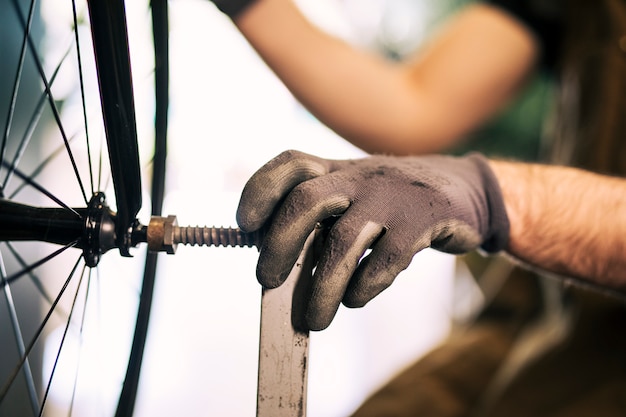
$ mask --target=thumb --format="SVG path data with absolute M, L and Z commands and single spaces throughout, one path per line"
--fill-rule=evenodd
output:
M 250 232 L 260 229 L 274 211 L 276 207 L 296 185 L 315 177 L 326 174 L 329 169 L 329 164 L 326 160 L 298 151 L 290 150 L 282 153 L 261 167 L 247 182 L 242 192 L 236 215 L 237 223 L 242 230 Z

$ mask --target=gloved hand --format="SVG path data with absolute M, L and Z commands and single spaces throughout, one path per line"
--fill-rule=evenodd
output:
M 234 18 L 246 8 L 256 0 L 210 0 L 215 4 L 218 9 L 230 17 Z
M 361 307 L 390 285 L 399 272 L 407 268 L 415 253 L 429 246 L 442 251 L 455 254 L 471 251 L 479 247 L 488 252 L 496 252 L 504 248 L 508 240 L 509 224 L 498 183 L 485 158 L 478 154 L 458 158 L 446 156 L 405 157 L 377 156 L 354 160 L 327 160 L 296 151 L 286 151 L 266 164 L 250 178 L 243 191 L 237 213 L 237 222 L 242 230 L 250 232 L 259 229 L 267 222 L 271 222 L 261 249 L 256 275 L 262 285 L 269 288 L 278 287 L 285 280 L 300 252 L 306 239 L 318 223 L 335 216 L 339 216 L 328 233 L 314 275 L 305 320 L 311 330 L 321 330 L 329 325 L 342 301 L 348 307 Z M 368 248 L 373 250 L 361 260 Z

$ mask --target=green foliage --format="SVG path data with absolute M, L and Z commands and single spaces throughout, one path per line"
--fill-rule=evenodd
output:
M 550 78 L 542 74 L 535 77 L 520 97 L 499 115 L 472 134 L 468 138 L 461 146 L 454 150 L 454 154 L 462 154 L 472 150 L 478 151 L 493 156 L 525 161 L 537 161 L 545 159 L 545 128 L 549 120 L 553 103 L 554 84 Z

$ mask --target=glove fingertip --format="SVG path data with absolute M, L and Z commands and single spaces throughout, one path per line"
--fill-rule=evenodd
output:
M 259 229 L 263 226 L 265 220 L 264 218 L 260 218 L 256 212 L 249 210 L 240 206 L 236 213 L 236 221 L 238 226 L 242 231 L 247 232 L 253 232 Z
M 342 302 L 346 307 L 351 308 L 360 308 L 365 306 L 373 297 L 362 294 L 360 295 L 352 292 L 352 293 L 347 292 Z
M 257 184 L 254 177 L 249 182 L 244 189 L 241 196 L 236 212 L 236 222 L 241 229 L 247 232 L 255 231 L 262 227 L 271 214 L 276 202 L 273 198 L 269 197 L 258 190 L 267 190 L 266 184 Z
M 257 279 L 261 285 L 265 288 L 270 289 L 276 288 L 283 284 L 288 276 L 288 272 L 279 272 L 271 266 L 267 266 L 272 262 L 265 262 L 261 259 L 257 265 L 256 275 L 257 273 Z
M 333 317 L 327 318 L 320 314 L 310 314 L 308 311 L 305 317 L 306 325 L 310 331 L 320 331 L 324 330 L 329 327 Z
M 309 330 L 316 331 L 320 331 L 328 328 L 338 312 L 340 301 L 333 301 L 327 298 L 321 299 L 314 294 L 313 294 L 307 303 L 306 310 L 304 317 Z

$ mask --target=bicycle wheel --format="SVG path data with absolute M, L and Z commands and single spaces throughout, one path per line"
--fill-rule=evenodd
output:
M 0 6 L 7 23 L 1 27 L 9 41 L 4 46 L 0 95 L 0 114 L 4 116 L 0 174 L 0 265 L 2 353 L 0 360 L 0 415 L 55 415 L 61 409 L 64 415 L 117 415 L 131 415 L 136 394 L 157 257 L 149 255 L 141 266 L 142 254 L 137 252 L 135 261 L 121 266 L 119 254 L 129 257 L 137 227 L 143 187 L 140 176 L 137 128 L 142 139 L 156 133 L 140 120 L 153 118 L 140 115 L 136 118 L 130 69 L 124 1 L 64 2 L 3 0 Z M 152 3 L 157 50 L 156 72 L 146 71 L 141 75 L 153 74 L 157 82 L 157 145 L 147 145 L 155 154 L 152 169 L 152 213 L 159 214 L 163 194 L 167 91 L 167 15 L 164 1 Z M 129 315 L 139 315 L 131 354 L 133 322 Z

